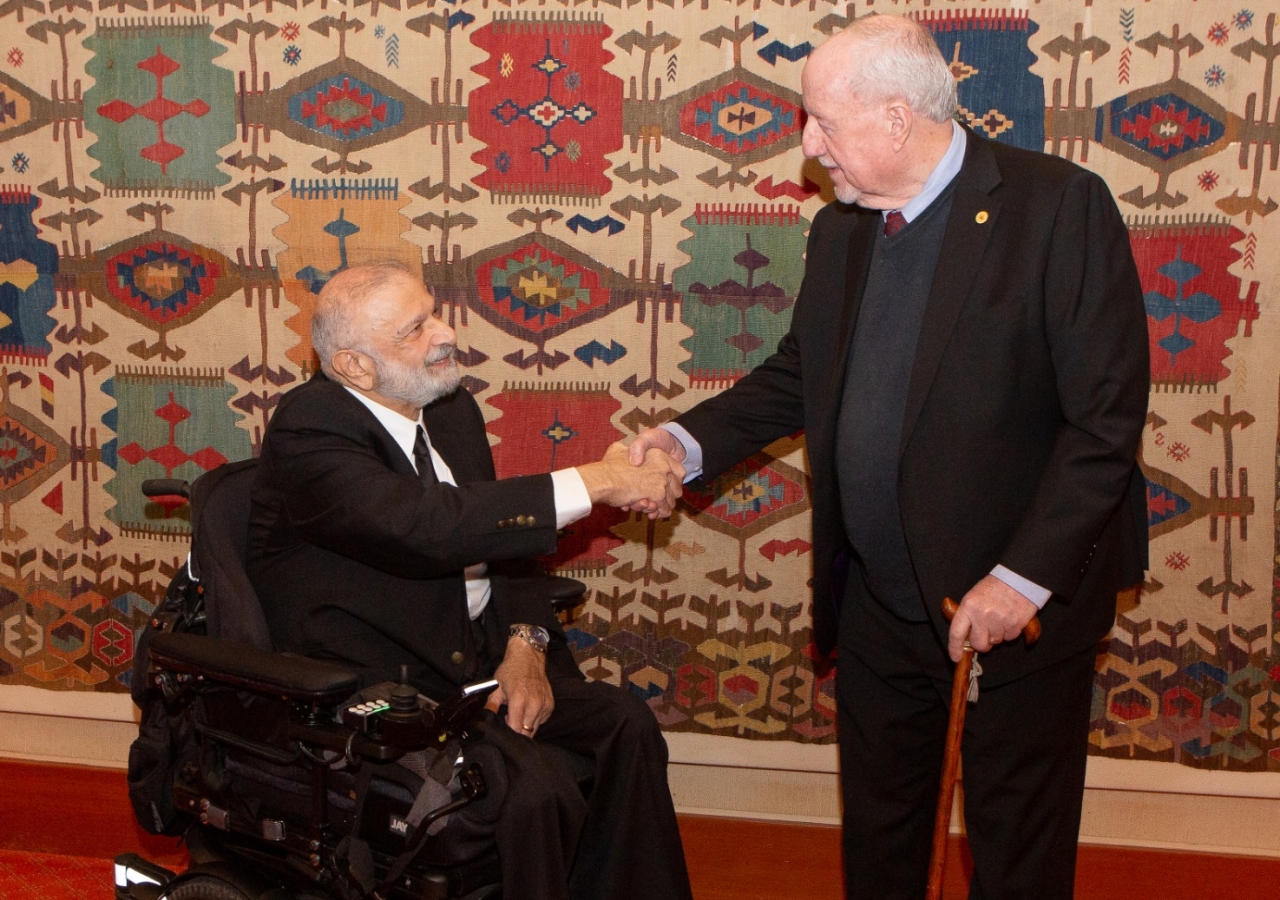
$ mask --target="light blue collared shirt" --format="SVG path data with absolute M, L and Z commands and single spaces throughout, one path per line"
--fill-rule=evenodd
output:
M 948 148 L 931 173 L 920 192 L 899 210 L 908 224 L 926 210 L 959 173 L 963 163 L 968 137 L 961 126 L 952 119 L 953 134 Z M 1001 565 L 996 565 L 991 574 L 1024 596 L 1038 608 L 1042 608 L 1051 596 L 1051 592 Z M 675 436 L 685 449 L 686 483 L 702 474 L 702 448 L 689 432 L 677 423 L 671 422 L 661 426 Z
M 907 223 L 911 222 L 926 210 L 959 173 L 963 163 L 967 140 L 965 131 L 956 121 L 952 120 L 953 135 L 948 148 L 931 173 L 920 192 L 903 206 L 900 211 Z M 883 215 L 889 214 L 887 209 Z

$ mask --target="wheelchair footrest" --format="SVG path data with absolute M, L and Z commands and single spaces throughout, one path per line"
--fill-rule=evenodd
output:
M 114 861 L 115 900 L 155 900 L 176 874 L 131 852 L 117 856 Z

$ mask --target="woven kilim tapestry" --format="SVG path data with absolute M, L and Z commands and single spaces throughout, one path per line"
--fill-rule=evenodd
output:
M 994 140 L 1061 155 L 1103 175 L 1127 220 L 1146 298 L 1153 387 L 1140 461 L 1146 474 L 1153 565 L 1141 589 L 1126 595 L 1098 666 L 1091 740 L 1094 755 L 1244 772 L 1280 771 L 1280 541 L 1276 511 L 1280 393 L 1276 285 L 1280 283 L 1279 0 L 423 0 L 12 0 L 0 6 L 0 686 L 115 695 L 128 691 L 135 636 L 187 552 L 186 512 L 146 501 L 138 489 L 146 477 L 194 478 L 222 463 L 255 455 L 279 397 L 315 369 L 308 331 L 316 294 L 335 273 L 367 259 L 394 257 L 420 269 L 458 335 L 464 384 L 483 408 L 501 476 L 571 466 L 733 384 L 771 352 L 791 321 L 810 222 L 831 195 L 824 174 L 802 160 L 800 71 L 812 49 L 857 16 L 911 14 L 930 28 L 958 83 L 962 120 Z M 584 579 L 591 590 L 568 632 L 586 673 L 645 697 L 667 731 L 815 745 L 834 741 L 833 681 L 812 650 L 810 494 L 802 434 L 791 436 L 686 497 L 669 522 L 603 509 L 569 529 L 546 567 Z

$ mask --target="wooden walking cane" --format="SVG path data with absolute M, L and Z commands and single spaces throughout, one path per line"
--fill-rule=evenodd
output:
M 976 702 L 976 679 L 981 673 L 980 665 L 975 672 L 974 661 L 975 651 L 966 640 L 953 680 L 948 728 L 946 740 L 941 783 L 936 812 L 926 896 L 926 900 L 941 900 L 942 880 L 953 798 L 957 776 L 964 723 L 968 702 Z M 1040 636 L 1040 624 L 1037 617 L 1033 617 L 1024 628 L 1022 634 L 1028 645 L 1034 644 Z M 948 596 L 943 602 L 943 612 L 949 622 L 960 607 Z

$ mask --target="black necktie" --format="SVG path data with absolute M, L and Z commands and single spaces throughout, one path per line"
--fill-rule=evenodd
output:
M 907 224 L 905 218 L 900 210 L 892 210 L 885 215 L 884 224 L 884 232 L 886 237 L 892 237 Z
M 416 430 L 415 444 L 413 450 L 413 455 L 419 478 L 425 487 L 435 486 L 438 482 L 430 452 L 425 436 L 424 430 L 420 425 Z

